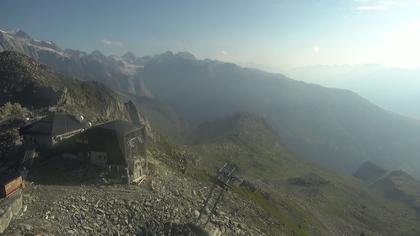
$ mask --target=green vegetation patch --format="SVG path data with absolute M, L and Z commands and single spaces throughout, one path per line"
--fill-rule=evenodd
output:
M 251 201 L 260 207 L 269 214 L 276 219 L 288 230 L 293 234 L 301 236 L 308 235 L 302 224 L 297 223 L 277 208 L 275 204 L 266 199 L 261 192 L 257 191 L 253 192 L 245 188 L 241 187 L 233 187 L 232 191 L 236 193 L 240 196 Z M 301 211 L 297 209 L 297 206 L 292 206 L 291 204 L 287 204 L 289 210 L 294 212 L 300 214 Z

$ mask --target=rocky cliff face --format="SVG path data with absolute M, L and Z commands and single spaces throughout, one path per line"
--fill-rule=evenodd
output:
M 34 108 L 49 106 L 55 104 L 58 100 L 58 94 L 61 84 L 60 80 L 57 75 L 47 70 L 46 67 L 40 64 L 26 56 L 15 52 L 4 52 L 0 54 L 0 87 L 2 90 L 2 96 L 0 96 L 0 104 L 3 104 L 7 102 L 18 102 L 27 107 L 36 107 Z
M 17 102 L 28 108 L 38 108 L 55 107 L 76 114 L 84 115 L 94 121 L 101 121 L 117 119 L 128 120 L 128 115 L 125 109 L 123 101 L 119 95 L 105 86 L 96 82 L 84 82 L 72 79 L 64 79 L 64 76 L 53 72 L 47 69 L 47 67 L 20 53 L 7 51 L 0 53 L 0 86 L 2 89 L 2 96 L 0 96 L 0 106 L 7 102 Z
M 128 118 L 128 114 L 124 106 L 124 102 L 119 97 L 119 96 L 105 86 L 95 82 L 88 82 L 72 81 L 66 84 L 60 91 L 60 96 L 57 105 L 60 107 L 64 107 L 69 113 L 81 113 L 85 116 L 97 121 L 105 121 L 118 119 L 127 120 Z

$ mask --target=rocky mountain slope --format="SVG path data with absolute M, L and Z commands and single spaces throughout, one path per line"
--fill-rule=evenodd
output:
M 418 144 L 420 140 L 420 123 L 383 110 L 354 93 L 344 90 L 326 88 L 289 79 L 281 75 L 243 68 L 232 64 L 206 60 L 197 60 L 169 52 L 152 58 L 144 64 L 144 69 L 138 75 L 157 100 L 170 104 L 175 110 L 189 122 L 196 124 L 225 116 L 233 112 L 249 112 L 262 115 L 283 138 L 288 147 L 305 158 L 335 169 L 353 172 L 364 160 L 372 160 L 382 163 L 386 166 L 397 166 L 415 175 L 419 175 L 418 168 L 420 164 L 416 154 L 420 152 Z
M 116 93 L 105 86 L 96 82 L 83 82 L 76 80 L 67 78 L 50 70 L 44 65 L 27 56 L 16 52 L 7 51 L 0 53 L 0 86 L 2 89 L 2 94 L 0 97 L 0 105 L 10 102 L 16 102 L 27 108 L 32 109 L 55 107 L 59 109 L 63 109 L 74 114 L 83 115 L 93 121 L 115 119 L 117 118 L 124 119 L 129 116 L 125 113 L 124 103 Z
M 381 167 L 369 161 L 363 163 L 359 168 L 353 175 L 355 177 L 367 183 L 373 183 L 375 182 L 387 174 L 387 171 Z
M 15 52 L 2 52 L 0 56 L 0 79 L 5 96 L 2 102 L 17 102 L 30 108 L 32 102 L 38 100 L 37 107 L 58 106 L 69 112 L 86 115 L 93 120 L 124 118 L 123 101 L 129 98 L 141 106 L 145 116 L 153 118 L 152 127 L 158 135 L 151 142 L 149 148 L 151 174 L 147 182 L 138 187 L 128 188 L 122 185 L 107 184 L 95 168 L 79 165 L 73 161 L 67 162 L 62 158 L 37 164 L 29 177 L 30 184 L 24 195 L 26 210 L 11 226 L 6 234 L 42 233 L 60 235 L 91 234 L 110 234 L 179 231 L 181 235 L 192 230 L 190 223 L 194 222 L 212 183 L 208 175 L 214 175 L 215 170 L 228 160 L 238 166 L 238 178 L 242 180 L 241 184 L 237 184 L 227 193 L 216 214 L 210 218 L 209 231 L 221 232 L 227 235 L 331 235 L 351 234 L 418 235 L 420 231 L 417 224 L 420 216 L 411 205 L 398 204 L 398 201 L 372 193 L 353 178 L 323 169 L 301 159 L 289 149 L 282 135 L 264 117 L 250 113 L 239 113 L 204 123 L 188 135 L 187 142 L 182 146 L 170 142 L 160 135 L 159 127 L 173 127 L 175 132 L 183 123 L 171 106 L 164 105 L 152 99 L 114 92 L 103 85 L 96 83 L 73 80 L 51 71 L 31 58 Z M 396 218 L 395 211 L 406 216 Z
M 352 173 L 364 161 L 371 160 L 382 164 L 387 167 L 398 167 L 416 176 L 420 176 L 419 172 L 420 160 L 416 157 L 420 150 L 420 122 L 397 115 L 382 109 L 350 91 L 326 88 L 293 80 L 279 74 L 273 74 L 237 66 L 233 64 L 207 60 L 197 60 L 192 54 L 167 52 L 159 55 L 143 57 L 136 57 L 130 52 L 121 57 L 104 55 L 97 51 L 89 53 L 72 50 L 62 50 L 50 42 L 33 40 L 26 34 L 22 32 L 15 33 L 1 32 L 0 50 L 15 50 L 26 54 L 46 64 L 51 68 L 70 77 L 76 76 L 81 79 L 99 81 L 124 93 L 129 93 L 152 98 L 175 112 L 187 127 L 193 127 L 203 122 L 226 116 L 234 112 L 248 112 L 262 115 L 282 137 L 287 146 L 304 158 L 321 164 L 327 167 Z
M 400 170 L 389 171 L 385 170 L 371 162 L 366 162 L 355 172 L 354 176 L 358 178 L 364 182 L 370 189 L 377 193 L 378 193 L 386 199 L 390 201 L 396 202 L 402 205 L 408 206 L 416 211 L 420 214 L 420 181 L 417 180 L 404 171 Z
M 190 149 L 197 154 L 199 166 L 204 169 L 214 168 L 227 160 L 238 165 L 238 175 L 247 180 L 242 186 L 234 190 L 267 211 L 276 219 L 298 235 L 340 235 L 344 234 L 359 235 L 363 232 L 366 235 L 416 235 L 420 229 L 415 226 L 419 216 L 411 206 L 400 205 L 398 201 L 389 201 L 381 196 L 371 192 L 355 179 L 334 172 L 328 171 L 301 159 L 291 152 L 283 143 L 280 136 L 267 123 L 263 118 L 250 114 L 244 114 L 240 113 L 200 125 L 198 130 L 194 133 Z M 403 219 L 395 219 L 395 211 L 407 216 Z M 273 231 L 279 230 L 279 225 L 274 224 L 269 229 Z
M 14 221 L 4 235 L 34 234 L 51 235 L 151 235 L 202 235 L 202 230 L 193 224 L 204 200 L 212 184 L 207 181 L 198 181 L 187 174 L 183 174 L 161 159 L 165 153 L 157 150 L 151 158 L 150 164 L 153 168 L 146 181 L 139 186 L 114 185 L 92 181 L 99 178 L 101 172 L 92 167 L 87 167 L 62 158 L 54 163 L 49 162 L 35 167 L 30 176 L 32 182 L 24 192 L 24 203 L 27 207 L 20 217 Z M 263 226 L 254 224 L 252 219 L 259 218 L 265 219 L 265 227 L 275 220 L 268 213 L 261 210 L 251 202 L 234 194 L 226 194 L 224 200 L 218 207 L 218 214 L 213 216 L 205 229 L 217 235 L 267 235 L 261 231 Z M 270 234 L 281 234 L 286 235 L 287 228 Z M 64 167 L 62 162 L 67 163 Z
M 36 160 L 28 177 L 28 187 L 24 191 L 24 207 L 22 212 L 5 233 L 5 235 L 28 234 L 58 235 L 137 234 L 151 234 L 172 232 L 173 235 L 197 235 L 191 233 L 200 229 L 193 225 L 203 200 L 212 184 L 206 177 L 198 181 L 195 176 L 207 176 L 193 169 L 187 173 L 180 171 L 178 158 L 184 154 L 173 147 L 156 143 L 152 139 L 148 150 L 150 159 L 149 165 L 150 171 L 147 181 L 141 186 L 130 186 L 110 184 L 101 178 L 101 170 L 64 156 L 52 156 L 46 159 Z M 31 101 L 40 101 L 34 104 L 38 109 L 56 106 L 67 112 L 86 115 L 87 119 L 100 121 L 112 119 L 124 119 L 126 115 L 122 100 L 126 98 L 98 83 L 64 79 L 62 75 L 49 71 L 46 67 L 25 55 L 10 51 L 0 53 L 0 80 L 4 89 L 4 102 L 17 102 L 30 108 Z M 219 208 L 217 215 L 212 216 L 206 229 L 217 234 L 224 233 L 231 235 L 264 235 L 261 230 L 261 225 L 252 224 L 251 218 L 266 218 L 265 226 L 274 220 L 270 215 L 248 200 L 236 195 L 227 195 Z M 153 104 L 147 105 L 147 101 L 140 98 L 135 103 L 141 103 L 145 110 L 159 109 L 159 106 Z M 42 93 L 45 89 L 50 93 Z M 209 217 L 208 213 L 202 220 Z M 40 96 L 47 99 L 40 100 Z M 156 139 L 157 143 L 162 139 Z
M 236 114 L 230 117 L 205 124 L 193 135 L 201 138 L 185 150 L 160 141 L 151 145 L 149 151 L 151 172 L 145 182 L 139 186 L 131 186 L 108 184 L 102 180 L 100 171 L 91 166 L 80 165 L 69 159 L 58 159 L 36 164 L 29 177 L 30 183 L 24 193 L 24 211 L 10 226 L 5 235 L 27 234 L 72 235 L 170 233 L 177 235 L 199 235 L 193 225 L 204 200 L 208 194 L 212 184 L 205 173 L 212 174 L 218 163 L 228 160 L 235 162 L 240 170 L 235 174 L 245 181 L 227 192 L 206 230 L 215 234 L 236 235 L 339 235 L 344 234 L 361 235 L 417 235 L 420 231 L 416 223 L 420 218 L 409 206 L 396 204 L 393 200 L 386 201 L 380 196 L 373 195 L 350 177 L 323 170 L 294 156 L 281 142 L 278 137 L 262 118 L 251 114 Z M 177 168 L 179 158 L 187 157 L 189 164 L 186 173 Z M 395 218 L 395 214 L 404 214 L 404 217 Z M 258 138 L 254 139 L 254 132 L 258 132 Z M 216 128 L 217 132 L 208 133 Z M 271 142 L 265 143 L 267 137 Z
M 410 206 L 420 213 L 420 182 L 409 175 L 403 171 L 399 170 L 390 172 L 389 174 L 372 185 L 374 189 L 382 193 L 386 198 L 399 201 Z

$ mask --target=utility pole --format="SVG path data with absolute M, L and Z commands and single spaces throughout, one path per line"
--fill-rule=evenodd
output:
M 229 184 L 231 180 L 235 178 L 233 174 L 236 170 L 236 166 L 232 164 L 228 163 L 226 163 L 217 171 L 217 175 L 208 195 L 204 202 L 204 204 L 200 211 L 200 213 L 196 221 L 197 226 L 198 225 L 202 225 L 200 221 L 202 216 L 203 215 L 205 210 L 208 206 L 213 195 L 218 186 L 220 190 L 217 196 L 214 201 L 214 203 L 207 217 L 206 222 L 201 227 L 205 227 L 208 223 L 211 217 L 215 211 L 219 202 L 223 199 L 223 196 L 225 192 L 226 191 L 231 187 Z

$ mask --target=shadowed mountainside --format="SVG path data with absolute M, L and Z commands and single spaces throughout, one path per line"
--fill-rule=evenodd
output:
M 265 118 L 293 151 L 305 158 L 332 168 L 352 172 L 367 159 L 382 163 L 386 166 L 397 166 L 417 175 L 420 162 L 416 154 L 420 152 L 420 123 L 384 110 L 376 106 L 354 93 L 347 90 L 331 89 L 292 80 L 283 76 L 240 67 L 233 64 L 207 60 L 195 60 L 168 52 L 154 57 L 144 64 L 144 70 L 140 71 L 139 77 L 157 100 L 170 104 L 179 114 L 192 124 L 197 124 L 225 116 L 235 112 L 248 112 L 258 114 Z
M 40 64 L 33 59 L 19 53 L 7 51 L 0 53 L 0 86 L 2 89 L 2 94 L 0 97 L 0 105 L 10 102 L 16 102 L 31 109 L 34 108 L 58 107 L 72 113 L 83 115 L 93 121 L 114 119 L 118 118 L 123 119 L 127 117 L 123 102 L 116 93 L 105 86 L 96 82 L 83 82 L 71 79 L 65 79 L 65 77 L 49 70 L 45 65 Z

